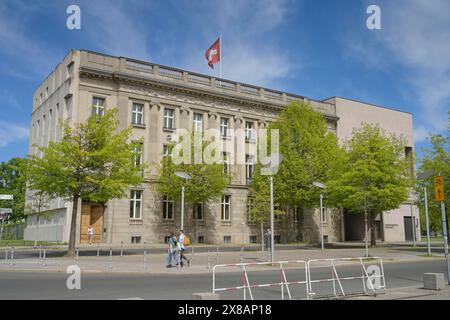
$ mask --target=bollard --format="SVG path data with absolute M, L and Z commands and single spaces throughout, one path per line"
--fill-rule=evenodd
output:
M 208 247 L 207 258 L 207 269 L 209 270 L 211 269 L 210 260 L 210 250 Z
M 77 246 L 76 251 L 76 263 L 78 267 L 79 265 L 79 249 Z
M 9 248 L 7 247 L 5 251 L 5 261 L 8 261 Z
M 219 257 L 219 246 L 217 246 L 216 249 L 216 260 L 215 258 L 217 264 Z
M 45 268 L 46 265 L 46 261 L 45 263 L 46 259 L 46 250 L 44 247 L 43 252 L 43 257 L 42 264 Z
M 144 249 L 144 262 L 143 260 L 144 265 L 143 266 L 145 271 L 147 268 L 147 251 L 145 247 Z
M 42 254 L 42 245 L 40 245 L 39 248 L 39 260 L 41 260 Z
M 98 244 L 97 247 L 97 257 L 99 257 L 100 249 Z
M 241 246 L 240 255 L 240 263 L 243 263 L 243 246 Z
M 109 269 L 112 269 L 112 248 L 110 248 L 109 254 L 110 252 L 109 257 Z
M 10 261 L 11 259 L 10 265 L 13 266 L 15 265 L 14 260 L 14 247 L 11 247 L 11 257 Z
M 123 255 L 123 241 L 121 241 L 121 244 L 120 257 L 124 256 Z

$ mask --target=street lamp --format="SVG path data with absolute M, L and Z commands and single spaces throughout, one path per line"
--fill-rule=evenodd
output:
M 427 239 L 427 244 L 428 256 L 431 256 L 431 247 L 430 240 L 429 221 L 428 208 L 427 195 L 427 190 L 425 184 L 423 187 L 424 194 L 424 198 L 425 204 L 424 202 L 425 210 L 426 223 Z M 433 168 L 422 173 L 417 176 L 417 180 L 425 180 L 434 175 L 435 171 L 434 172 Z
M 323 194 L 321 191 L 320 198 L 320 231 L 321 245 L 321 249 L 324 250 L 324 225 L 323 206 Z M 323 190 L 326 189 L 326 185 L 320 182 L 313 182 L 313 185 Z
M 273 181 L 273 177 L 278 170 L 279 166 L 283 159 L 283 155 L 278 153 L 273 153 L 270 157 L 268 156 L 262 159 L 261 160 L 262 164 L 262 168 L 266 168 L 265 164 L 272 164 L 272 159 L 279 159 L 276 167 L 271 168 L 271 174 L 269 175 L 270 193 L 270 215 L 271 237 L 270 241 L 271 249 L 271 262 L 273 263 L 275 262 L 274 241 L 274 200 Z M 263 175 L 263 170 L 262 173 Z
M 184 197 L 185 187 L 186 186 L 182 185 L 182 190 L 181 209 L 181 229 L 184 230 Z M 190 179 L 190 175 L 184 172 L 175 172 L 175 175 L 181 178 L 185 179 L 186 183 Z

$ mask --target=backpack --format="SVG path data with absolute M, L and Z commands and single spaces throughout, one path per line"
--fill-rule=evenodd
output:
M 190 244 L 190 238 L 186 235 L 185 235 L 183 243 L 184 246 L 189 246 Z

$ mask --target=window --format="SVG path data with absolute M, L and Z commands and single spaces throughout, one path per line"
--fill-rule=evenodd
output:
M 204 236 L 198 236 L 198 240 L 197 238 L 198 243 L 200 243 L 200 244 L 204 243 Z
M 246 176 L 247 182 L 251 181 L 253 177 L 254 163 L 254 156 L 250 155 L 246 155 Z
M 163 199 L 163 220 L 173 220 L 174 214 L 173 216 L 174 210 L 174 201 L 167 196 L 164 196 Z
M 224 244 L 231 244 L 231 236 L 224 236 L 223 239 Z
M 246 122 L 245 125 L 245 136 L 246 140 L 251 140 L 251 141 L 255 140 L 255 126 L 254 122 Z
M 224 174 L 230 174 L 231 172 L 230 155 L 230 154 L 226 152 L 222 152 L 222 156 L 224 167 Z
M 327 212 L 326 208 L 323 208 L 323 223 L 326 224 L 327 222 Z M 319 212 L 320 214 L 320 210 L 319 208 Z
M 169 145 L 163 145 L 163 157 L 170 156 L 171 156 L 171 149 L 170 151 Z
M 255 235 L 250 236 L 250 240 L 249 238 L 251 244 L 256 244 L 257 242 L 257 236 Z
M 142 213 L 141 215 L 142 209 L 142 190 L 131 190 L 130 201 L 130 219 L 141 219 Z
M 229 119 L 227 118 L 220 118 L 220 132 L 222 137 L 226 137 L 228 136 L 229 124 Z
M 201 132 L 203 131 L 202 118 L 203 118 L 202 114 L 196 113 L 194 113 L 193 118 L 194 132 Z
M 222 221 L 230 221 L 230 212 L 231 200 L 231 196 L 229 195 L 225 195 L 222 197 L 221 208 L 221 217 Z
M 168 108 L 164 109 L 164 128 L 167 129 L 174 129 L 174 110 L 172 109 L 166 109 Z
M 131 243 L 133 244 L 137 244 L 141 243 L 141 236 L 132 236 L 131 239 Z
M 301 211 L 301 209 L 297 207 L 294 207 L 293 211 L 294 223 L 299 223 L 300 219 Z
M 167 244 L 169 243 L 170 236 L 164 236 L 164 243 Z
M 195 220 L 199 220 L 199 221 L 203 220 L 203 203 L 198 203 L 194 205 L 193 210 L 193 219 Z
M 104 115 L 105 103 L 105 99 L 103 98 L 95 97 L 93 98 L 92 107 L 92 113 L 100 117 Z
M 138 143 L 140 144 L 135 145 L 133 149 L 134 155 L 134 161 L 135 167 L 138 167 L 142 165 L 143 155 L 143 147 L 142 143 Z
M 143 114 L 144 106 L 141 104 L 134 103 L 132 109 L 132 124 L 143 125 Z
M 274 243 L 276 244 L 280 244 L 281 242 L 281 236 L 277 235 L 275 235 L 274 238 Z
M 254 205 L 254 199 L 251 197 L 247 197 L 247 216 L 248 222 L 254 222 L 255 220 L 255 216 L 253 212 L 252 214 L 252 210 Z

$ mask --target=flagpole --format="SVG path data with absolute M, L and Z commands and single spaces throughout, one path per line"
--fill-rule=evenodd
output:
M 220 55 L 220 59 L 219 63 L 220 61 L 219 70 L 219 78 L 222 78 L 222 41 L 221 34 L 219 34 L 219 45 L 220 51 L 219 49 Z

